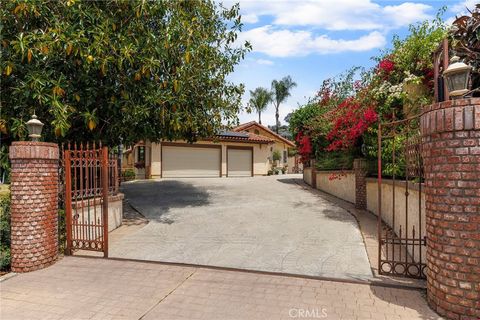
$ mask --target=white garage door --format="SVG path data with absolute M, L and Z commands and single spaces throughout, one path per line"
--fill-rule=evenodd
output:
M 228 157 L 227 161 L 228 165 L 227 169 L 229 177 L 235 177 L 252 176 L 252 168 L 253 170 L 252 163 L 252 149 L 232 149 L 228 148 L 227 151 L 227 157 Z
M 221 148 L 201 147 L 179 146 L 162 146 L 162 177 L 168 178 L 183 177 L 219 177 L 221 168 Z

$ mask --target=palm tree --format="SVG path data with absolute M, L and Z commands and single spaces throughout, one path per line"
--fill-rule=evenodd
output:
M 249 104 L 255 109 L 258 114 L 259 118 L 259 122 L 261 125 L 261 113 L 265 111 L 267 107 L 268 103 L 272 102 L 272 92 L 271 92 L 267 89 L 261 87 L 257 87 L 254 91 L 250 90 L 250 97 Z
M 279 81 L 273 80 L 271 85 L 272 87 L 272 92 L 274 97 L 274 101 L 276 112 L 275 117 L 276 115 L 276 133 L 278 133 L 280 124 L 279 119 L 279 109 L 280 103 L 284 102 L 291 94 L 291 89 L 297 85 L 291 78 L 290 76 L 286 76 Z

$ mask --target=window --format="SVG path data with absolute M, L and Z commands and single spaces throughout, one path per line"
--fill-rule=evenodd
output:
M 137 152 L 138 152 L 137 156 L 138 162 L 145 162 L 145 146 L 141 146 L 137 147 Z
M 286 163 L 287 163 L 288 157 L 287 152 L 285 149 L 283 152 L 283 162 Z
M 258 135 L 259 134 L 259 130 L 255 129 L 254 132 L 254 133 Z

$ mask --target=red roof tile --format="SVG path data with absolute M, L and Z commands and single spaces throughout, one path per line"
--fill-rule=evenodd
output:
M 245 123 L 238 126 L 234 128 L 233 129 L 234 132 L 239 132 L 244 131 L 254 126 L 258 127 L 266 131 L 270 134 L 276 137 L 277 139 L 282 141 L 292 147 L 295 147 L 295 143 L 287 139 L 276 133 L 267 127 L 260 124 L 255 121 L 250 121 L 252 122 Z

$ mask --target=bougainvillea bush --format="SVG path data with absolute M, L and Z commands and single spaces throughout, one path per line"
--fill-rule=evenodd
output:
M 299 152 L 304 160 L 315 159 L 318 169 L 351 169 L 351 161 L 339 161 L 339 153 L 346 159 L 361 156 L 376 158 L 377 152 L 377 130 L 379 121 L 385 122 L 412 117 L 419 113 L 423 105 L 431 103 L 433 98 L 433 63 L 431 56 L 447 33 L 445 26 L 440 17 L 442 10 L 435 19 L 410 26 L 410 34 L 405 38 L 394 37 L 390 49 L 386 50 L 379 56 L 373 59 L 377 62 L 374 67 L 368 70 L 353 68 L 338 77 L 325 80 L 314 98 L 306 105 L 293 112 L 290 118 L 290 129 L 296 140 Z M 387 174 L 393 174 L 399 168 L 389 168 Z M 385 154 L 386 169 L 391 159 Z

